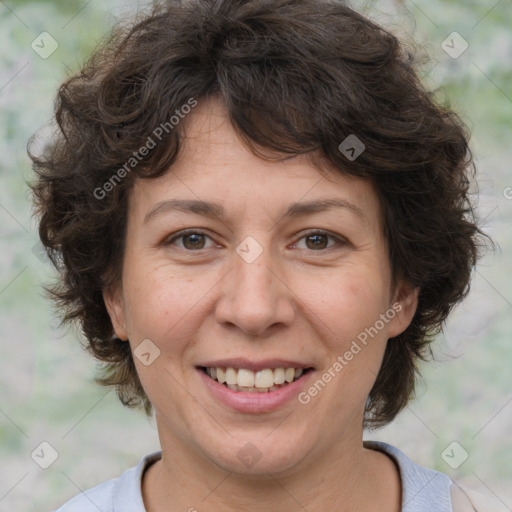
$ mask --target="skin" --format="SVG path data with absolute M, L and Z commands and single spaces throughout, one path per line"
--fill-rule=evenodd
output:
M 305 155 L 280 161 L 262 160 L 245 147 L 236 134 L 219 99 L 200 103 L 187 118 L 187 133 L 180 157 L 170 172 L 156 179 L 136 181 L 129 198 L 127 237 L 121 284 L 103 293 L 117 336 L 136 347 L 145 339 L 151 339 L 161 353 L 148 367 L 134 358 L 141 382 L 154 407 L 163 455 L 144 475 L 142 490 L 147 512 L 178 510 L 218 511 L 319 510 L 399 512 L 402 488 L 396 466 L 385 454 L 362 447 L 363 407 L 379 370 L 388 338 L 398 335 L 409 325 L 417 305 L 417 291 L 402 282 L 393 287 L 380 205 L 373 184 L 330 169 L 328 180 Z M 274 412 L 255 414 L 237 412 L 214 399 L 198 375 L 196 367 L 201 361 L 240 356 L 253 360 L 281 358 L 307 362 L 316 369 L 308 382 L 318 380 L 366 327 L 371 326 L 398 301 L 403 309 L 305 406 L 294 398 Z M 144 223 L 144 217 L 160 202 L 172 199 L 198 199 L 222 204 L 227 212 L 224 220 L 173 210 L 160 211 Z M 347 207 L 325 210 L 297 218 L 282 218 L 287 204 L 322 198 L 340 198 L 360 208 L 362 217 Z M 235 252 L 238 245 L 250 235 L 264 250 L 254 262 L 248 263 Z M 262 457 L 249 468 L 236 455 L 248 441 L 255 445 Z M 172 238 L 182 229 L 199 229 L 206 237 Z M 308 236 L 315 229 L 327 230 L 333 237 L 320 237 L 319 249 Z

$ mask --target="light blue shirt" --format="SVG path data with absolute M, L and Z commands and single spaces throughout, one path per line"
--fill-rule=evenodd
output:
M 365 447 L 384 452 L 393 458 L 397 463 L 400 473 L 402 485 L 402 512 L 453 512 L 450 491 L 452 481 L 448 475 L 417 465 L 396 448 L 386 443 L 371 441 L 365 441 Z M 141 459 L 138 465 L 122 473 L 120 477 L 112 479 L 78 495 L 62 506 L 55 512 L 146 512 L 143 502 L 141 489 L 142 477 L 145 469 L 154 462 L 160 459 L 162 452 L 156 452 Z

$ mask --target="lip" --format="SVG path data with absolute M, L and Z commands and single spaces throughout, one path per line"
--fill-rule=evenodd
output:
M 300 369 L 313 368 L 313 364 L 307 364 L 289 360 L 279 359 L 269 359 L 258 361 L 251 360 L 244 358 L 232 358 L 230 359 L 225 359 L 213 361 L 208 361 L 202 362 L 196 366 L 199 367 L 227 368 L 229 367 L 237 369 L 249 369 L 253 371 L 257 371 L 266 369 L 287 368 L 293 368 Z
M 277 390 L 264 393 L 255 392 L 253 393 L 236 391 L 232 390 L 208 376 L 201 368 L 197 368 L 199 375 L 206 387 L 216 400 L 220 402 L 224 405 L 238 412 L 252 414 L 257 414 L 270 412 L 278 409 L 288 403 L 298 395 L 306 386 L 308 381 L 315 372 L 313 370 L 304 374 L 298 379 L 288 384 Z M 307 368 L 301 365 L 295 367 L 299 367 Z M 243 368 L 247 368 L 247 366 L 239 366 Z M 264 366 L 265 369 L 271 366 Z M 293 367 L 291 364 L 287 367 Z

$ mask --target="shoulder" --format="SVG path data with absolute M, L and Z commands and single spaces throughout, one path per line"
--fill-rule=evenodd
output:
M 102 512 L 145 512 L 142 497 L 141 486 L 142 476 L 146 468 L 161 457 L 161 452 L 157 452 L 143 457 L 137 465 L 123 472 L 119 477 L 111 479 L 77 495 L 59 508 L 54 512 L 98 512 L 99 509 Z
M 118 478 L 110 480 L 77 495 L 59 508 L 54 512 L 97 512 L 99 508 L 103 512 L 113 512 L 114 491 Z
M 397 448 L 386 443 L 371 441 L 364 441 L 364 447 L 384 452 L 394 459 L 399 469 L 402 485 L 402 512 L 430 512 L 434 504 L 437 512 L 508 512 L 509 509 L 492 496 L 468 488 L 455 482 L 446 474 L 426 468 L 415 463 Z
M 397 448 L 386 443 L 373 441 L 364 441 L 365 448 L 371 449 L 383 452 L 393 459 L 399 469 L 402 486 L 402 512 L 430 512 L 434 503 L 436 512 L 453 512 L 450 494 L 450 489 L 453 482 L 448 475 L 416 464 Z

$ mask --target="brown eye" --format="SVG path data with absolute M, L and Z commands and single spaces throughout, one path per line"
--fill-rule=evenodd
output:
M 181 237 L 184 242 L 183 244 L 186 249 L 203 249 L 205 241 L 204 239 L 204 235 L 196 233 L 192 234 L 188 234 Z
M 320 252 L 325 249 L 329 249 L 336 245 L 340 246 L 344 246 L 347 242 L 342 238 L 323 231 L 313 231 L 300 238 L 296 245 L 299 249 L 303 249 L 311 251 Z M 305 245 L 300 246 L 303 240 Z
M 322 234 L 315 234 L 313 235 L 309 235 L 306 237 L 306 244 L 309 249 L 326 249 L 328 242 L 328 235 Z
M 182 249 L 189 251 L 195 251 L 207 248 L 206 244 L 207 242 L 207 238 L 211 240 L 209 236 L 199 231 L 189 230 L 191 231 L 183 231 L 178 233 L 166 242 L 166 245 L 175 245 Z

